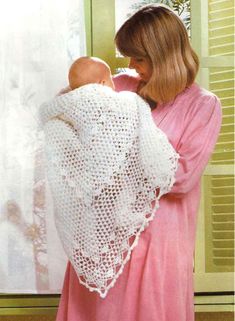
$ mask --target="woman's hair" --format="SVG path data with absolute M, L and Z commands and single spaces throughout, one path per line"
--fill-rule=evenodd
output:
M 190 44 L 186 28 L 181 20 L 172 10 L 165 6 L 161 5 L 149 5 L 142 8 L 138 11 L 125 22 L 118 31 L 115 37 L 115 41 L 118 49 L 123 56 L 145 58 L 149 59 L 152 65 L 152 74 L 150 79 L 140 91 L 140 93 L 144 98 L 149 98 L 157 102 L 168 102 L 172 100 L 187 87 L 193 83 L 197 73 L 199 65 L 199 61 L 197 56 Z

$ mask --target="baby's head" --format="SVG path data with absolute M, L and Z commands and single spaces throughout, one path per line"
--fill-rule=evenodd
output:
M 98 58 L 94 57 L 89 57 L 81 57 L 74 61 L 70 68 L 68 77 L 69 79 L 69 84 L 72 90 L 81 86 L 91 83 L 96 83 L 108 86 L 114 89 L 114 85 L 112 80 L 111 75 L 110 67 L 102 60 Z

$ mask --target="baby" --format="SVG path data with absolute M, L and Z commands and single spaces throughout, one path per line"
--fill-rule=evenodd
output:
M 86 56 L 87 57 L 80 57 L 71 65 L 68 76 L 70 88 L 73 90 L 87 84 L 91 83 L 95 83 L 108 86 L 114 89 L 114 85 L 112 79 L 110 67 L 102 60 L 98 58 L 94 57 L 90 57 Z
M 78 88 L 83 85 L 90 83 L 97 83 L 109 86 L 114 89 L 114 85 L 111 77 L 111 73 L 110 68 L 105 61 L 104 61 L 96 57 L 83 56 L 85 57 L 81 57 L 74 61 L 70 68 L 68 75 L 69 85 L 61 90 L 57 95 L 61 95 L 69 92 L 74 89 Z
M 159 205 L 159 198 L 170 190 L 173 185 L 178 156 L 169 142 L 165 134 L 157 128 L 152 118 L 150 107 L 143 99 L 133 92 L 115 92 L 111 76 L 110 69 L 106 63 L 97 58 L 82 57 L 74 62 L 69 71 L 69 82 L 71 90 L 42 105 L 40 109 L 40 115 L 44 128 L 46 144 L 47 174 L 51 189 L 54 202 L 56 226 L 65 251 L 77 274 L 80 282 L 92 291 L 97 291 L 101 297 L 105 297 L 109 289 L 113 286 L 129 258 L 132 250 L 137 244 L 141 233 L 153 218 Z
M 61 91 L 60 91 L 59 95 L 67 93 L 72 90 L 76 89 L 82 86 L 87 84 L 94 83 L 104 85 L 114 89 L 114 85 L 113 82 L 110 68 L 106 62 L 96 57 L 83 56 L 74 61 L 69 70 L 68 77 L 69 82 L 69 86 Z M 56 117 L 62 120 L 73 125 L 62 115 Z

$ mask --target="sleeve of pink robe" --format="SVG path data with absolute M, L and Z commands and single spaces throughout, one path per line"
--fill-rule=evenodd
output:
M 213 95 L 203 97 L 196 103 L 204 108 L 195 108 L 195 114 L 191 114 L 192 120 L 190 124 L 184 132 L 177 150 L 180 156 L 177 173 L 176 174 L 176 181 L 171 191 L 175 196 L 179 197 L 190 191 L 193 188 L 200 178 L 208 162 L 215 145 L 221 124 L 221 108 L 220 103 L 217 97 Z

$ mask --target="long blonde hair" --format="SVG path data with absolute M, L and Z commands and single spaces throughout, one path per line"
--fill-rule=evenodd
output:
M 152 65 L 153 71 L 150 79 L 140 91 L 140 93 L 143 97 L 152 99 L 157 102 L 168 102 L 174 99 L 177 95 L 194 82 L 199 66 L 199 61 L 197 56 L 190 44 L 186 28 L 180 18 L 168 7 L 161 5 L 150 5 L 143 7 L 127 20 L 118 31 L 115 37 L 116 46 L 122 55 L 130 57 L 148 58 Z

